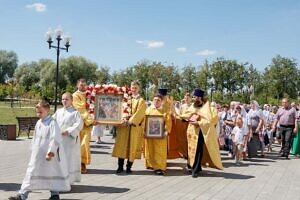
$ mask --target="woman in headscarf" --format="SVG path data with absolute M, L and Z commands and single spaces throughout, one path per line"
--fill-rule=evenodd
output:
M 263 116 L 262 112 L 259 108 L 259 105 L 257 101 L 253 100 L 252 99 L 250 106 L 251 106 L 251 108 L 248 113 L 250 125 L 249 135 L 248 150 L 248 157 L 250 158 L 256 155 L 257 153 L 257 149 L 261 148 L 261 157 L 264 157 L 264 146 L 263 139 L 261 131 L 263 126 Z
M 228 111 L 228 107 L 224 107 L 224 112 L 225 114 L 223 120 L 223 131 L 225 139 L 225 150 L 227 150 L 229 151 L 228 155 L 233 158 L 234 156 L 233 148 L 232 143 L 231 134 L 232 130 L 235 125 L 235 106 L 236 102 L 234 101 L 233 100 L 230 104 L 230 108 Z

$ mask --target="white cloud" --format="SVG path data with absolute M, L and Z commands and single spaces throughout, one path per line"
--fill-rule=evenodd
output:
M 46 10 L 46 5 L 41 3 L 33 3 L 35 4 L 30 4 L 26 5 L 26 8 L 31 9 L 33 9 L 37 12 L 45 12 Z
M 188 49 L 184 47 L 180 47 L 176 49 L 178 52 L 186 52 L 187 50 Z
M 160 48 L 164 46 L 164 42 L 162 41 L 156 41 L 150 40 L 152 41 L 146 40 L 136 40 L 136 43 L 146 46 L 148 48 Z
M 217 52 L 213 50 L 210 50 L 207 49 L 200 51 L 196 53 L 196 55 L 203 56 L 208 56 L 215 55 Z

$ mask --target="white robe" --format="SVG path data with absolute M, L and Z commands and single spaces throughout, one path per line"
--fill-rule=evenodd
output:
M 96 136 L 103 137 L 104 133 L 103 135 L 104 132 L 104 129 L 106 129 L 106 127 L 102 125 L 95 125 L 97 126 L 93 126 L 92 133 L 93 136 Z
M 62 144 L 62 136 L 59 127 L 57 123 L 52 117 L 49 116 L 44 119 L 39 119 L 35 127 L 34 135 L 32 141 L 32 151 L 30 161 L 27 169 L 26 174 L 21 187 L 21 190 L 29 191 L 36 190 L 64 191 L 70 191 L 70 185 L 67 168 L 66 159 L 64 151 Z M 49 152 L 52 152 L 56 155 L 49 161 L 45 160 L 46 156 Z
M 54 115 L 53 116 L 53 117 L 57 122 L 61 130 L 61 133 L 68 130 L 69 136 L 63 136 L 63 145 L 67 159 L 67 161 L 70 183 L 72 184 L 75 182 L 80 182 L 81 178 L 81 163 L 80 144 L 80 140 L 79 135 L 81 130 L 83 126 L 83 122 L 81 118 L 80 114 L 75 108 L 71 106 L 72 107 L 58 109 Z

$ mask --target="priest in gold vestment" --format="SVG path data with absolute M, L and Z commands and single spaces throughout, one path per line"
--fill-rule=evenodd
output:
M 91 160 L 90 143 L 92 126 L 94 122 L 94 119 L 92 115 L 90 115 L 86 107 L 86 89 L 87 85 L 85 80 L 80 78 L 77 82 L 77 91 L 73 93 L 73 105 L 75 109 L 79 112 L 84 123 L 83 127 L 80 133 L 80 137 L 81 155 L 81 173 L 87 173 L 86 165 L 90 164 Z
M 127 160 L 126 169 L 126 173 L 132 173 L 131 168 L 135 159 L 141 159 L 143 140 L 144 120 L 146 107 L 145 100 L 139 95 L 140 85 L 136 80 L 131 83 L 132 98 L 128 101 L 131 101 L 131 115 L 129 119 L 123 119 L 123 126 L 118 126 L 117 128 L 114 148 L 111 156 L 118 158 L 118 167 L 116 173 L 122 173 L 124 170 L 124 162 L 126 158 Z
M 188 148 L 188 162 L 191 168 L 192 177 L 197 177 L 199 172 L 202 171 L 202 165 L 218 169 L 223 169 L 218 143 L 216 135 L 216 130 L 215 126 L 217 122 L 217 116 L 212 110 L 209 103 L 204 96 L 204 91 L 200 89 L 196 88 L 193 93 L 194 103 L 183 113 L 182 117 L 189 121 L 189 125 L 187 130 Z
M 158 94 L 154 96 L 152 105 L 146 109 L 146 115 L 160 115 L 164 117 L 164 137 L 162 138 L 146 138 L 145 141 L 145 147 L 144 151 L 145 157 L 145 164 L 147 169 L 153 169 L 156 174 L 159 175 L 164 175 L 167 165 L 167 144 L 168 140 L 167 136 L 171 131 L 172 122 L 170 113 L 165 111 L 162 106 L 162 95 Z

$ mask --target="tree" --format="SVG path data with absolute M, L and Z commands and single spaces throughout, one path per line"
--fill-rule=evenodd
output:
M 197 83 L 197 74 L 196 67 L 190 64 L 190 65 L 185 66 L 182 71 L 181 76 L 181 84 L 184 91 L 189 92 L 193 90 L 194 88 L 199 87 Z
M 76 85 L 77 80 L 81 78 L 83 78 L 88 82 L 86 83 L 91 83 L 96 81 L 96 71 L 98 67 L 96 63 L 90 61 L 83 57 L 79 56 L 72 56 L 65 59 L 62 59 L 60 63 L 60 71 L 62 79 L 69 85 Z M 65 85 L 63 88 L 67 87 Z
M 96 83 L 94 84 L 106 84 L 110 81 L 111 77 L 110 73 L 109 75 L 109 69 L 111 69 L 107 66 L 101 66 L 100 68 L 96 70 L 95 78 L 94 82 Z
M 298 94 L 297 95 L 297 91 L 299 87 L 299 69 L 297 69 L 297 64 L 295 60 L 295 59 L 286 58 L 279 55 L 278 55 L 272 59 L 272 63 L 265 69 L 264 78 L 266 80 L 268 80 L 268 86 L 270 90 L 270 95 L 271 95 L 279 100 L 279 98 L 281 98 L 285 96 L 289 96 L 291 98 L 296 98 Z
M 5 84 L 0 84 L 0 100 L 2 100 L 8 96 L 9 94 L 8 90 L 7 89 L 7 85 Z
M 260 94 L 264 93 L 264 85 L 262 77 L 262 74 L 259 72 L 257 70 L 251 63 L 250 66 L 246 68 L 245 74 L 244 87 L 244 91 L 245 95 L 243 95 L 244 101 L 248 103 L 250 101 L 251 93 L 250 89 L 252 85 L 253 90 L 254 88 L 253 94 L 256 94 L 257 97 L 259 93 Z M 253 98 L 255 98 L 254 96 Z
M 14 76 L 18 84 L 24 86 L 26 91 L 30 90 L 31 86 L 36 85 L 40 80 L 40 69 L 41 71 L 42 67 L 39 62 L 33 62 L 29 63 L 25 63 L 19 66 L 15 71 Z
M 12 51 L 7 52 L 9 51 L 0 50 L 0 83 L 4 83 L 9 79 L 13 77 L 14 72 L 17 67 L 17 63 L 18 61 L 16 53 Z
M 200 88 L 207 92 L 209 89 L 209 88 L 213 86 L 215 89 L 215 85 L 213 85 L 209 82 L 212 77 L 211 74 L 211 67 L 207 60 L 206 59 L 203 65 L 199 65 L 196 69 L 196 87 L 199 88 Z

